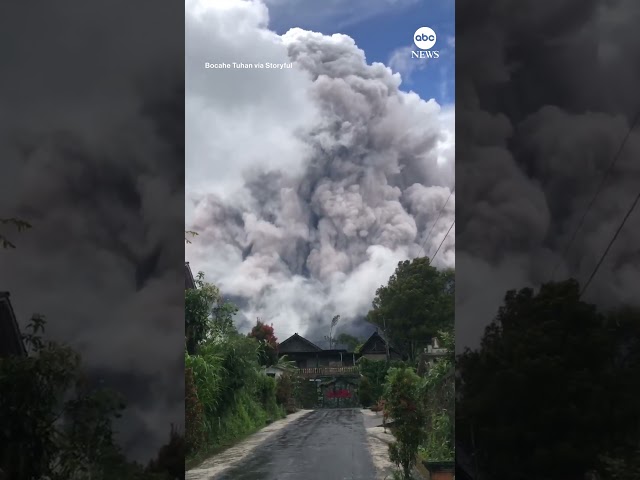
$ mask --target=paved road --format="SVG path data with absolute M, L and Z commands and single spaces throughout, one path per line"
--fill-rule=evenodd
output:
M 249 457 L 237 466 L 217 476 L 210 480 L 372 480 L 376 478 L 376 471 L 367 446 L 367 438 L 362 414 L 359 409 L 328 409 L 314 411 L 284 428 L 257 448 Z

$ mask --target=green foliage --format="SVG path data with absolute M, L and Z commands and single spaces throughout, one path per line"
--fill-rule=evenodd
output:
M 187 329 L 193 340 L 194 349 L 185 352 L 185 364 L 188 374 L 187 380 L 186 419 L 186 451 L 190 459 L 197 458 L 229 444 L 283 416 L 283 410 L 276 402 L 276 381 L 264 374 L 261 365 L 264 353 L 263 342 L 254 336 L 240 335 L 233 325 L 233 316 L 237 311 L 236 306 L 222 301 L 218 288 L 205 282 L 203 274 L 198 274 L 197 289 L 186 295 L 192 301 L 186 305 Z
M 418 352 L 430 343 L 431 338 L 441 330 L 449 330 L 453 327 L 454 316 L 455 283 L 453 270 L 439 270 L 429 264 L 429 258 L 418 258 L 411 261 L 400 262 L 394 274 L 390 278 L 388 284 L 377 289 L 373 304 L 373 308 L 368 314 L 369 321 L 381 327 L 386 327 L 385 332 L 392 344 L 409 355 L 411 359 L 415 358 Z
M 276 397 L 277 403 L 283 407 L 287 414 L 296 412 L 300 404 L 302 395 L 301 386 L 302 380 L 293 372 L 286 372 L 277 379 Z
M 421 378 L 410 368 L 406 367 L 394 368 L 389 369 L 383 395 L 386 410 L 394 422 L 394 435 L 396 439 L 389 447 L 391 461 L 402 468 L 403 474 L 406 479 L 411 478 L 411 469 L 415 464 L 419 449 L 425 438 L 424 426 L 426 418 L 420 395 Z
M 186 448 L 187 452 L 197 451 L 205 445 L 206 437 L 205 418 L 203 405 L 199 397 L 195 382 L 195 376 L 192 367 L 186 366 L 185 371 L 185 422 L 187 426 L 185 434 Z
M 223 300 L 217 287 L 205 281 L 203 272 L 199 272 L 195 280 L 196 288 L 185 290 L 185 334 L 187 351 L 190 355 L 194 355 L 197 349 L 205 340 L 216 337 L 223 337 L 229 332 L 234 332 L 232 317 L 238 311 L 236 306 Z
M 370 404 L 375 404 L 382 397 L 384 389 L 385 381 L 389 368 L 394 367 L 400 367 L 404 366 L 404 362 L 398 361 L 392 361 L 390 362 L 368 359 L 362 356 L 357 362 L 359 369 L 361 375 L 366 378 L 369 385 L 371 400 Z
M 355 352 L 358 347 L 363 343 L 361 339 L 345 333 L 340 333 L 335 339 L 337 343 L 343 344 L 347 347 L 349 351 L 353 351 Z
M 210 333 L 212 328 L 212 320 L 211 316 L 213 307 L 216 303 L 220 302 L 220 293 L 217 287 L 204 281 L 204 275 L 201 271 L 195 280 L 196 285 L 196 289 L 189 289 L 185 291 L 185 330 L 187 350 L 190 355 L 194 354 L 198 345 L 204 341 Z
M 612 456 L 600 456 L 599 458 L 605 478 L 608 480 L 637 480 L 640 476 L 640 448 L 637 448 L 632 451 L 633 454 L 620 457 Z
M 602 470 L 599 454 L 615 451 L 613 464 L 629 463 L 636 454 L 640 422 L 637 405 L 640 370 L 640 313 L 630 310 L 603 315 L 595 307 L 580 300 L 578 282 L 570 281 L 543 285 L 537 294 L 531 288 L 508 292 L 495 320 L 486 330 L 479 351 L 465 351 L 457 363 L 461 378 L 456 390 L 461 395 L 457 409 L 466 415 L 457 419 L 457 431 L 468 443 L 473 430 L 481 466 L 492 478 L 551 479 L 582 478 L 586 469 Z
M 433 461 L 452 461 L 455 456 L 455 387 L 453 349 L 453 332 L 441 331 L 438 336 L 442 347 L 449 349 L 451 356 L 442 358 L 430 367 L 421 382 L 420 393 L 426 413 L 426 419 L 425 430 L 427 434 L 425 441 L 421 448 L 421 454 L 425 459 Z
M 172 424 L 170 431 L 170 435 L 168 443 L 161 447 L 156 458 L 148 464 L 147 472 L 156 474 L 161 478 L 166 478 L 167 474 L 170 479 L 185 479 L 185 466 L 184 461 L 185 459 L 186 447 L 185 439 Z
M 273 378 L 265 375 L 261 375 L 258 377 L 257 396 L 261 405 L 270 416 L 269 421 L 273 421 L 277 415 L 279 410 L 276 399 L 276 380 Z
M 364 376 L 361 378 L 358 390 L 359 395 L 359 399 L 362 406 L 366 408 L 371 406 L 374 402 L 374 398 L 372 386 L 371 382 L 368 377 Z

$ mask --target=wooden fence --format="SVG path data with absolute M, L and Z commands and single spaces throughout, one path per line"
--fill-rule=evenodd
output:
M 359 368 L 356 366 L 349 366 L 347 367 L 326 367 L 304 368 L 300 368 L 299 372 L 302 376 L 307 377 L 332 376 L 336 377 L 343 376 L 359 376 Z

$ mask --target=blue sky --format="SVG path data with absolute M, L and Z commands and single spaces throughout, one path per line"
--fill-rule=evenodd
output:
M 400 72 L 403 78 L 402 90 L 413 90 L 425 99 L 433 98 L 442 105 L 453 105 L 455 96 L 455 40 L 455 2 L 450 0 L 325 0 L 321 2 L 310 0 L 266 0 L 270 13 L 270 28 L 281 34 L 294 26 L 327 34 L 344 33 L 353 38 L 359 47 L 365 51 L 368 62 L 382 62 Z M 432 49 L 441 51 L 441 58 L 431 60 L 411 59 L 409 50 L 418 50 L 413 43 L 413 33 L 421 26 L 431 27 L 437 33 L 437 45 Z

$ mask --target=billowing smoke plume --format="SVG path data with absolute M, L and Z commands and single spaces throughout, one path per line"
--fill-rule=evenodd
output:
M 182 62 L 181 32 L 170 31 L 177 22 L 175 12 L 155 1 L 129 2 L 117 0 L 106 5 L 93 2 L 46 2 L 6 4 L 0 17 L 1 44 L 12 50 L 2 55 L 5 74 L 0 77 L 0 156 L 3 160 L 0 176 L 0 217 L 17 217 L 30 222 L 34 228 L 18 234 L 8 228 L 2 231 L 17 245 L 15 250 L 0 249 L 0 290 L 10 290 L 12 302 L 22 329 L 35 312 L 46 316 L 46 338 L 68 344 L 78 351 L 91 379 L 124 395 L 127 408 L 115 427 L 128 456 L 146 462 L 168 438 L 171 423 L 184 428 L 183 286 L 183 213 L 184 137 L 183 122 L 184 82 Z
M 485 325 L 494 317 L 506 290 L 574 277 L 585 283 L 640 188 L 640 135 L 637 129 L 631 135 L 613 171 L 566 256 L 562 254 L 630 126 L 630 118 L 640 107 L 640 63 L 640 45 L 635 38 L 640 12 L 640 4 L 630 1 L 597 1 L 523 2 L 514 0 L 483 3 L 464 1 L 457 10 L 457 111 L 459 135 L 457 146 L 458 187 L 463 199 L 457 211 L 458 289 L 456 313 L 457 347 L 477 346 Z M 605 307 L 623 303 L 639 305 L 640 293 L 640 210 L 630 218 L 584 297 Z
M 454 185 L 453 114 L 436 104 L 400 90 L 401 78 L 382 64 L 370 64 L 351 38 L 293 29 L 280 37 L 267 30 L 267 11 L 263 4 L 237 1 L 200 9 L 193 6 L 187 14 L 187 130 L 198 129 L 187 143 L 187 196 L 191 191 L 194 209 L 187 213 L 188 228 L 199 233 L 187 250 L 187 259 L 241 304 L 245 320 L 252 323 L 257 316 L 274 323 L 280 339 L 297 331 L 313 340 L 327 333 L 331 317 L 340 313 L 344 330 L 355 329 L 370 307 L 376 288 L 387 282 L 398 261 L 435 252 L 454 219 L 455 194 L 451 198 L 428 239 L 428 233 Z M 204 62 L 293 63 L 293 70 L 265 70 L 203 69 Z M 454 266 L 454 232 L 453 228 L 433 263 L 439 266 Z

